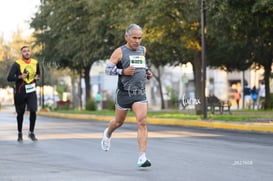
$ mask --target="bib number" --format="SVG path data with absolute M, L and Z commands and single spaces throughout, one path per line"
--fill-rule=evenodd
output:
M 146 63 L 145 58 L 144 56 L 135 55 L 131 55 L 130 57 L 129 55 L 130 61 L 130 66 L 132 66 L 136 68 L 144 68 L 146 67 Z
M 31 83 L 33 84 L 26 84 L 25 87 L 26 93 L 31 93 L 36 91 L 36 87 L 35 83 Z

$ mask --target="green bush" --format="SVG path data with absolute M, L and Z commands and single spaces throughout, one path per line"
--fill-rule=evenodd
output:
M 102 108 L 105 109 L 111 110 L 115 110 L 115 104 L 114 100 L 112 96 L 106 92 L 103 92 L 104 101 L 103 99 L 102 104 Z
M 271 93 L 270 96 L 270 108 L 273 109 L 273 93 Z
M 273 93 L 270 93 L 270 105 L 269 109 L 273 109 Z M 262 105 L 263 110 L 265 107 L 265 100 L 264 99 L 261 103 Z
M 176 108 L 178 104 L 177 105 L 178 101 L 177 90 L 175 90 L 175 89 L 171 87 L 167 87 L 167 89 L 166 87 L 167 93 L 170 98 L 169 103 L 170 103 L 170 107 L 172 108 Z
M 107 108 L 110 110 L 115 110 L 115 102 L 111 99 L 107 99 L 106 102 Z
M 96 108 L 96 104 L 94 100 L 95 99 L 90 98 L 92 99 L 89 99 L 86 103 L 86 110 L 93 111 L 94 111 L 98 108 Z

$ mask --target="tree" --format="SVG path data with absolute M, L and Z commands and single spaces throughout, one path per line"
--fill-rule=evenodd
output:
M 148 55 L 149 63 L 155 66 L 158 72 L 156 78 L 160 84 L 160 67 L 164 67 L 166 65 L 177 65 L 189 62 L 193 65 L 195 88 L 195 96 L 199 98 L 203 96 L 202 88 L 199 82 L 201 80 L 201 45 L 200 22 L 200 2 L 196 0 L 194 1 L 161 1 L 156 0 L 152 1 L 143 1 L 138 8 L 143 10 L 142 13 L 136 12 L 135 15 L 138 21 L 145 25 L 143 26 L 144 32 L 144 43 L 148 50 Z M 196 111 L 200 115 L 202 112 L 202 106 L 197 104 Z M 162 101 L 161 108 L 164 108 L 162 90 L 161 92 L 161 97 Z
M 252 37 L 252 41 L 254 46 L 254 52 L 253 50 L 254 56 L 254 60 L 257 64 L 262 66 L 265 70 L 264 75 L 266 94 L 265 109 L 269 109 L 271 104 L 270 97 L 270 89 L 269 80 L 271 73 L 271 69 L 273 58 L 273 45 L 272 47 L 273 33 L 272 31 L 273 27 L 273 21 L 271 17 L 273 16 L 273 2 L 268 0 L 264 1 L 256 1 L 252 8 L 252 14 L 254 17 L 253 25 L 253 29 L 256 28 L 256 31 L 251 31 L 250 33 L 255 35 Z
M 85 78 L 86 86 L 86 92 L 90 93 L 89 81 L 89 72 L 93 62 L 102 59 L 110 57 L 111 52 L 121 44 L 125 43 L 124 38 L 124 31 L 127 26 L 132 23 L 140 24 L 143 28 L 144 33 L 143 44 L 148 48 L 147 56 L 148 64 L 154 66 L 157 71 L 166 65 L 173 65 L 173 66 L 190 62 L 193 67 L 195 87 L 195 97 L 200 98 L 204 96 L 200 81 L 202 80 L 200 14 L 200 0 L 169 1 L 165 0 L 136 1 L 104 0 L 81 0 L 75 1 L 45 0 L 38 12 L 30 25 L 35 28 L 35 35 L 38 44 L 43 45 L 44 48 L 40 55 L 45 55 L 45 61 L 56 65 L 60 68 L 68 68 L 77 73 Z M 269 16 L 272 12 L 271 1 L 267 0 L 263 1 L 247 1 L 247 3 L 236 0 L 213 0 L 208 2 L 207 10 L 208 26 L 207 40 L 208 52 L 208 66 L 223 67 L 229 71 L 237 69 L 244 70 L 248 68 L 254 61 L 266 69 L 272 62 L 272 48 L 270 40 L 272 40 L 272 35 L 271 31 L 272 25 L 270 17 L 263 18 L 265 11 Z M 202 114 L 203 105 L 196 105 L 196 113 Z M 157 73 L 156 78 L 160 84 L 160 72 Z M 163 96 L 161 90 L 162 103 L 161 107 L 164 108 Z M 266 70 L 265 81 L 270 70 Z
M 272 30 L 273 26 L 272 23 L 273 7 L 272 9 L 273 2 L 268 0 L 263 1 L 257 0 L 248 1 L 230 0 L 218 1 L 220 0 L 215 0 L 210 2 L 209 7 L 210 26 L 211 36 L 214 41 L 211 47 L 211 51 L 209 53 L 210 64 L 214 66 L 222 66 L 226 67 L 228 71 L 237 70 L 244 70 L 250 67 L 254 63 L 259 66 L 264 68 L 264 78 L 266 89 L 266 101 L 265 108 L 270 108 L 270 99 L 269 80 L 271 72 L 271 68 L 273 57 L 273 50 L 272 43 L 273 35 Z
M 12 58 L 10 54 L 10 47 L 4 42 L 4 38 L 2 37 L 0 37 L 0 80 L 1 84 L 0 87 L 3 88 L 7 86 L 11 86 L 12 84 L 7 81 L 7 75 L 8 71 L 10 68 L 11 62 L 12 64 L 11 58 Z
M 12 83 L 7 81 L 8 70 L 9 72 L 11 65 L 11 64 L 15 62 L 19 57 L 20 59 L 20 48 L 24 45 L 30 45 L 32 40 L 31 37 L 23 37 L 22 35 L 22 31 L 19 27 L 16 32 L 13 33 L 10 41 L 6 42 L 4 40 L 2 36 L 0 39 L 0 77 L 1 87 L 11 86 L 14 84 Z
M 250 58 L 250 53 L 251 55 L 249 40 L 242 34 L 238 34 L 237 29 L 243 27 L 242 25 L 247 18 L 239 14 L 240 10 L 228 9 L 226 1 L 220 3 L 214 2 L 208 2 L 207 17 L 208 41 L 208 65 L 212 67 L 222 67 L 228 71 L 239 70 L 245 70 L 249 68 L 254 61 Z
M 35 36 L 37 39 L 37 43 L 44 46 L 43 52 L 40 52 L 40 56 L 44 56 L 44 60 L 49 64 L 57 65 L 60 69 L 67 68 L 78 73 L 80 77 L 84 76 L 86 87 L 86 100 L 90 99 L 90 82 L 89 73 L 93 63 L 98 60 L 110 57 L 110 53 L 116 48 L 117 44 L 123 41 L 123 35 L 124 29 L 119 28 L 119 17 L 113 15 L 121 10 L 118 6 L 112 6 L 112 2 L 105 0 L 94 0 L 90 1 L 86 0 L 73 1 L 47 0 L 41 5 L 40 10 L 32 21 L 31 25 L 35 30 Z M 131 2 L 126 3 L 122 3 L 122 5 L 126 5 Z M 117 9 L 112 8 L 114 7 L 118 7 Z
M 55 65 L 59 69 L 63 69 L 68 68 L 75 72 L 77 72 L 80 78 L 84 77 L 86 88 L 86 100 L 90 99 L 90 80 L 89 73 L 93 62 L 97 60 L 92 51 L 97 46 L 92 41 L 90 34 L 91 30 L 90 22 L 90 18 L 92 15 L 90 11 L 90 6 L 88 2 L 84 0 L 78 1 L 57 1 L 47 0 L 41 5 L 40 10 L 32 21 L 31 26 L 35 28 L 35 36 L 37 39 L 37 44 L 43 45 L 43 52 L 39 52 L 41 57 L 42 55 L 47 65 Z

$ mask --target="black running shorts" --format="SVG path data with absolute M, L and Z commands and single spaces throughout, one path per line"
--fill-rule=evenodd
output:
M 27 105 L 28 110 L 31 112 L 36 112 L 37 110 L 37 96 L 36 92 L 32 92 L 34 93 L 22 94 L 18 94 L 17 92 L 14 96 L 14 101 L 17 114 L 19 112 L 24 112 Z
M 117 106 L 121 109 L 127 110 L 132 108 L 133 103 L 138 102 L 143 103 L 147 103 L 147 99 L 146 97 L 145 90 L 141 91 L 122 91 L 118 89 L 116 92 L 116 99 L 115 101 Z

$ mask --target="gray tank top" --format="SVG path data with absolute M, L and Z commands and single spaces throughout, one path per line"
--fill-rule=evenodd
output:
M 128 67 L 132 64 L 135 68 L 135 72 L 134 75 L 130 76 L 119 75 L 118 82 L 118 89 L 122 90 L 123 91 L 136 91 L 145 90 L 145 86 L 147 78 L 146 77 L 146 62 L 145 58 L 144 47 L 142 46 L 138 46 L 140 47 L 136 50 L 131 50 L 124 45 L 120 47 L 122 50 L 122 57 L 121 61 L 117 64 L 117 68 L 121 68 L 123 69 Z

